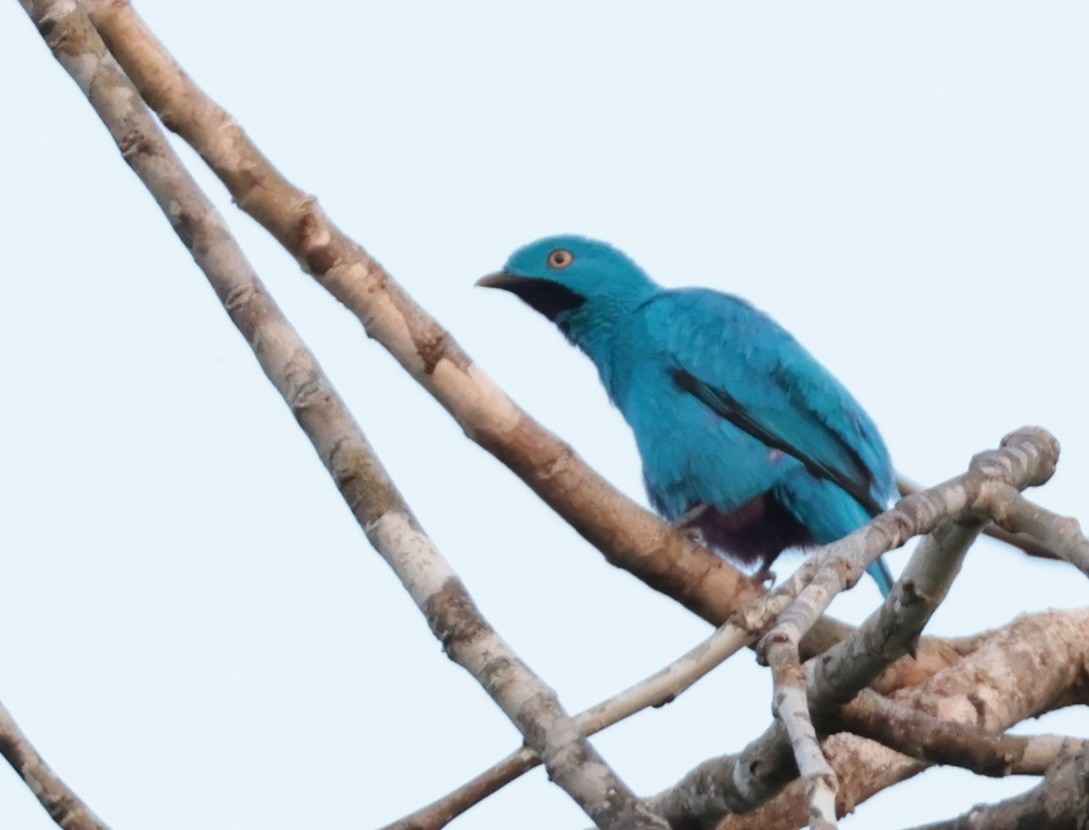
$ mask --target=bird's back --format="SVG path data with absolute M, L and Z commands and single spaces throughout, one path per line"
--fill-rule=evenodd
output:
M 791 440 L 830 467 L 844 466 L 865 479 L 873 503 L 883 506 L 894 493 L 889 456 L 871 420 L 846 389 L 775 321 L 739 298 L 706 289 L 663 290 L 618 322 L 611 357 L 609 392 L 633 429 L 643 459 L 647 490 L 656 508 L 672 520 L 680 519 L 697 504 L 709 505 L 724 516 L 743 507 L 777 529 L 780 545 L 832 541 L 862 525 L 872 512 L 835 484 L 814 475 L 807 463 L 786 450 Z M 739 418 L 729 419 L 678 381 L 686 376 L 723 395 L 758 426 L 768 426 L 783 438 L 783 447 L 770 444 Z M 797 533 L 783 526 L 782 508 L 808 514 L 802 524 L 815 532 Z M 766 494 L 774 496 L 770 502 L 753 502 Z M 805 508 L 806 500 L 814 501 L 814 509 Z

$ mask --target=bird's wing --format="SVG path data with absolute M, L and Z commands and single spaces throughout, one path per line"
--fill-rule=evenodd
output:
M 890 494 L 891 466 L 882 440 L 866 413 L 838 381 L 774 321 L 742 301 L 710 290 L 667 291 L 657 309 L 647 308 L 649 331 L 657 333 L 675 383 L 729 422 L 769 446 L 801 461 L 813 475 L 835 482 L 874 515 L 882 511 Z

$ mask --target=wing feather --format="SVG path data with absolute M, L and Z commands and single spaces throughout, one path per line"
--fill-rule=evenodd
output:
M 656 301 L 647 307 L 647 331 L 663 336 L 662 351 L 670 360 L 672 377 L 677 386 L 747 434 L 801 462 L 812 475 L 834 482 L 873 515 L 882 511 L 894 492 L 892 471 L 886 448 L 871 420 L 846 389 L 789 334 L 773 320 L 740 299 L 708 290 L 691 289 L 664 293 L 667 302 Z

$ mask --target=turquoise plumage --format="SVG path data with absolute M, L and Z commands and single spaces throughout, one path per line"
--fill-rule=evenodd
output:
M 652 505 L 667 519 L 699 531 L 706 543 L 744 564 L 759 563 L 764 571 L 785 548 L 832 542 L 852 532 L 884 509 L 897 494 L 890 457 L 874 423 L 846 389 L 776 322 L 739 298 L 707 289 L 663 289 L 626 255 L 605 243 L 574 235 L 542 239 L 514 252 L 502 271 L 478 283 L 512 292 L 547 317 L 594 362 L 609 396 L 632 428 L 643 463 L 646 488 Z M 892 579 L 882 559 L 869 568 L 884 595 L 891 591 Z

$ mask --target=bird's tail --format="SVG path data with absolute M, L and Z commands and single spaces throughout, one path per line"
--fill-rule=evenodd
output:
M 883 597 L 887 597 L 891 593 L 894 582 L 893 577 L 883 557 L 879 557 L 868 567 L 867 571 L 876 582 Z

